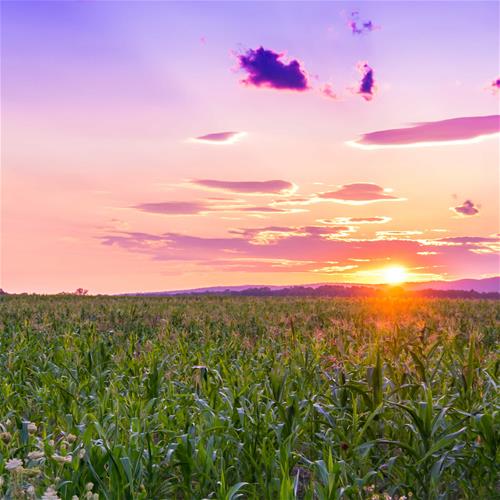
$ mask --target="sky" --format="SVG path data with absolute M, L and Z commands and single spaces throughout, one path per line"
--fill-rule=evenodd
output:
M 94 293 L 169 290 L 218 285 L 383 282 L 389 269 L 403 269 L 407 281 L 491 277 L 499 273 L 499 4 L 495 2 L 117 2 L 111 1 L 51 2 L 3 1 L 1 8 L 1 287 L 8 292 L 57 293 L 83 287 Z

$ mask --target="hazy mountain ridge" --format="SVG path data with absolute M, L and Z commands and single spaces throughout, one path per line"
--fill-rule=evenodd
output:
M 130 293 L 123 295 L 148 296 L 159 296 L 205 294 L 250 295 L 321 295 L 318 290 L 326 295 L 332 295 L 349 296 L 372 295 L 378 290 L 390 288 L 384 284 L 377 284 L 371 285 L 348 283 L 313 283 L 301 285 L 250 285 L 206 287 L 182 290 Z M 400 285 L 396 288 L 412 292 L 424 292 L 430 296 L 456 296 L 458 292 L 473 292 L 477 294 L 491 294 L 500 296 L 500 276 L 481 279 L 465 279 L 450 281 L 411 282 Z M 430 292 L 442 292 L 439 294 Z

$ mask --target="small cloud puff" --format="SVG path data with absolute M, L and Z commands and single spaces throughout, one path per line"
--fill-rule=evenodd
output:
M 364 33 L 368 33 L 380 28 L 379 26 L 375 26 L 371 20 L 365 20 L 365 21 L 361 19 L 359 11 L 353 11 L 348 22 L 348 26 L 350 29 L 353 35 L 360 35 Z
M 498 95 L 500 92 L 500 77 L 492 81 L 488 88 L 490 88 L 489 89 L 493 95 Z
M 452 207 L 449 209 L 462 216 L 473 216 L 478 214 L 479 210 L 477 206 L 470 200 L 466 200 L 460 205 L 456 207 Z
M 326 83 L 321 86 L 319 90 L 322 95 L 330 99 L 335 100 L 339 100 L 339 98 L 334 89 L 332 85 L 328 83 Z
M 402 201 L 403 199 L 390 194 L 391 190 L 382 188 L 383 187 L 370 183 L 354 183 L 341 186 L 339 190 L 320 193 L 316 196 L 322 200 L 328 200 L 355 205 L 358 204 L 364 204 L 382 201 Z
M 209 144 L 232 144 L 240 140 L 247 133 L 243 132 L 227 131 L 229 132 L 223 132 L 211 133 L 193 138 L 192 137 L 191 141 Z
M 266 49 L 262 46 L 256 49 L 249 49 L 245 54 L 237 55 L 240 69 L 244 70 L 249 75 L 241 82 L 249 86 L 271 88 L 283 90 L 305 91 L 310 89 L 307 73 L 302 67 L 299 61 L 295 59 L 285 62 L 281 60 L 285 54 Z
M 367 101 L 372 100 L 376 90 L 374 76 L 374 72 L 372 68 L 365 62 L 360 62 L 357 66 L 358 70 L 362 76 L 358 91 L 357 93 L 363 97 Z

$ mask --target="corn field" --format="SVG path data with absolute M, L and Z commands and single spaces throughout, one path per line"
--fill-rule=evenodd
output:
M 351 299 L 265 298 L 205 296 L 154 298 L 47 296 L 1 296 L 0 302 L 0 498 L 87 499 L 376 499 L 499 499 L 500 418 L 498 389 L 500 313 L 499 302 L 397 298 Z

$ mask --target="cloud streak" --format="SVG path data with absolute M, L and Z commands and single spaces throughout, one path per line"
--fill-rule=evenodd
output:
M 136 205 L 131 208 L 144 212 L 169 216 L 178 216 L 201 215 L 220 212 L 228 212 L 254 214 L 262 215 L 271 214 L 277 215 L 295 213 L 306 211 L 303 209 L 290 207 L 284 208 L 269 206 L 255 206 L 246 204 L 238 200 L 209 199 L 200 201 L 178 201 L 156 202 L 147 202 Z
M 287 195 L 291 194 L 296 190 L 296 186 L 292 183 L 288 181 L 282 180 L 252 181 L 233 181 L 209 179 L 196 179 L 189 182 L 196 186 L 206 188 L 236 193 L 255 194 L 268 194 Z
M 168 202 L 152 202 L 142 203 L 132 207 L 133 208 L 144 212 L 167 215 L 194 215 L 201 214 L 207 211 L 208 204 L 201 202 L 172 201 Z
M 391 217 L 383 216 L 376 216 L 372 217 L 339 217 L 332 219 L 319 219 L 316 221 L 325 224 L 338 224 L 342 225 L 344 224 L 348 225 L 369 224 L 382 224 L 390 222 L 392 220 Z
M 462 117 L 430 122 L 418 123 L 409 127 L 377 131 L 364 134 L 358 140 L 349 142 L 348 145 L 369 149 L 388 147 L 402 147 L 439 145 L 474 142 L 500 132 L 500 115 Z
M 226 131 L 228 132 L 223 132 L 211 133 L 204 135 L 192 138 L 191 141 L 200 143 L 209 144 L 222 145 L 233 144 L 237 142 L 243 138 L 247 134 L 244 132 Z

